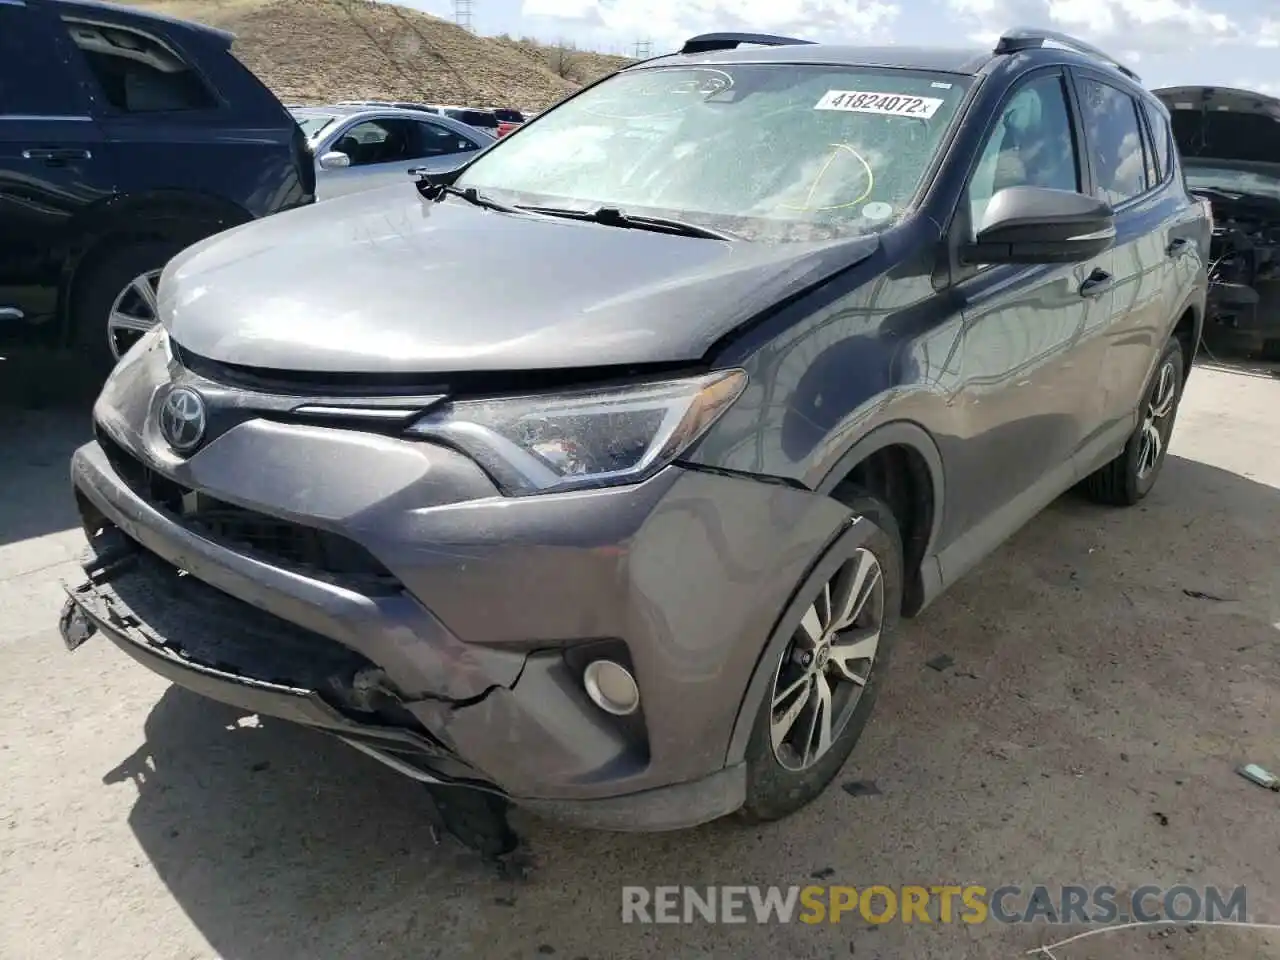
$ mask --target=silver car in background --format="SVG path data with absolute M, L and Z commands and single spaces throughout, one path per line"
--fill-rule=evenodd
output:
M 423 168 L 428 171 L 447 170 L 457 166 L 460 158 L 476 152 L 495 142 L 495 138 L 480 130 L 447 117 L 401 108 L 336 105 L 320 107 L 295 107 L 290 110 L 308 140 L 316 160 L 318 201 L 392 183 L 405 182 L 408 169 Z

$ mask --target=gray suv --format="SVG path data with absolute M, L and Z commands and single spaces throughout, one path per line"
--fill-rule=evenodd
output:
M 867 723 L 900 617 L 916 614 L 1058 495 L 1077 484 L 1106 504 L 1131 505 L 1148 493 L 1160 470 L 1204 319 L 1209 222 L 1185 186 L 1164 106 L 1103 52 L 1059 34 L 1008 32 L 993 51 L 839 48 L 751 34 L 697 36 L 680 53 L 640 63 L 578 93 L 460 167 L 233 229 L 185 251 L 167 266 L 158 291 L 162 324 L 124 357 L 95 404 L 96 439 L 76 452 L 70 469 L 90 548 L 84 583 L 70 591 L 61 630 L 72 650 L 97 630 L 152 670 L 212 698 L 328 731 L 430 787 L 444 810 L 469 796 L 494 813 L 510 802 L 575 823 L 622 830 L 677 829 L 736 812 L 754 821 L 782 818 L 814 799 L 836 775 Z

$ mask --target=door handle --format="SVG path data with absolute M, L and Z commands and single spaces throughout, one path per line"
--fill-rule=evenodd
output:
M 1178 257 L 1189 251 L 1191 247 L 1191 243 L 1189 239 L 1184 237 L 1176 237 L 1169 244 L 1166 251 L 1168 256 L 1173 257 Z
M 88 149 L 78 148 L 37 148 L 23 151 L 22 155 L 25 159 L 42 160 L 48 163 L 61 163 L 74 160 L 84 160 L 91 159 L 92 155 Z
M 1113 280 L 1112 275 L 1097 267 L 1082 283 L 1079 289 L 1080 296 L 1090 298 L 1097 297 L 1110 288 Z

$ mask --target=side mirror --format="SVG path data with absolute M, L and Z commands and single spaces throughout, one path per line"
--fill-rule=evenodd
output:
M 1076 192 L 1029 186 L 1017 186 L 998 191 L 988 205 L 974 242 L 963 247 L 962 255 L 965 262 L 979 264 L 1041 264 L 1082 262 L 1102 254 L 1113 246 L 1116 236 L 1114 211 L 1109 204 Z
M 351 160 L 348 155 L 339 151 L 330 151 L 319 157 L 319 165 L 325 169 L 337 169 L 346 168 L 351 165 Z

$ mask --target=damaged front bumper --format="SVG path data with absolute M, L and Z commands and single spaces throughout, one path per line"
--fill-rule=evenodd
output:
M 187 690 L 254 714 L 287 720 L 332 734 L 402 774 L 427 784 L 482 790 L 512 800 L 535 813 L 579 826 L 624 831 L 680 829 L 733 813 L 742 803 L 744 782 L 740 766 L 728 767 L 702 779 L 617 797 L 581 800 L 510 797 L 404 711 L 399 698 L 385 687 L 385 674 L 364 658 L 341 645 L 229 597 L 147 551 L 115 530 L 96 536 L 82 565 L 87 580 L 69 588 L 59 627 L 67 648 L 73 651 L 99 632 L 141 665 Z M 467 710 L 469 705 L 440 701 L 434 706 L 445 711 Z

